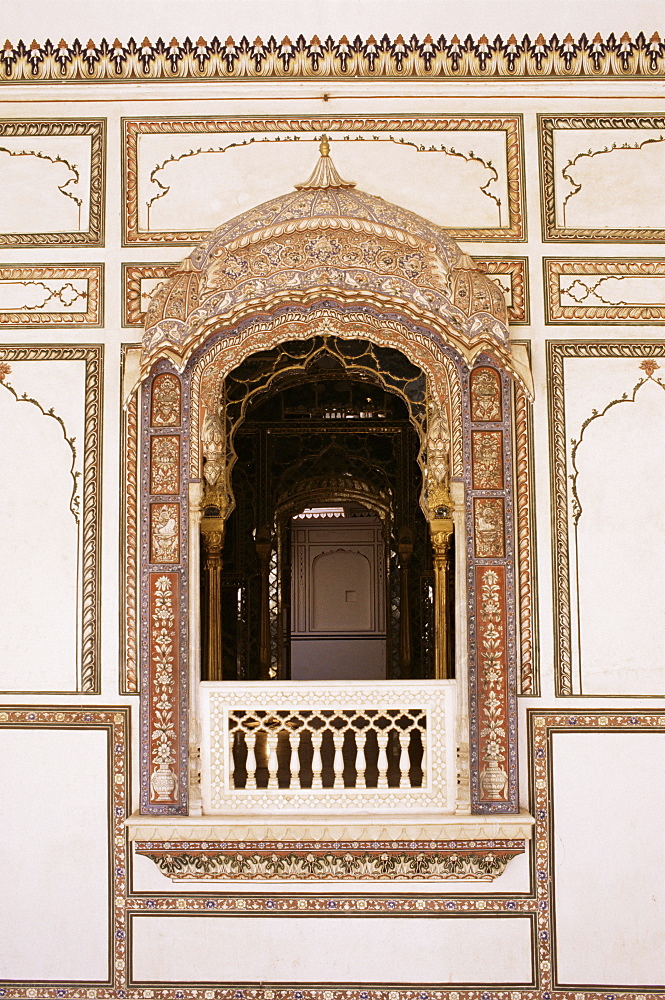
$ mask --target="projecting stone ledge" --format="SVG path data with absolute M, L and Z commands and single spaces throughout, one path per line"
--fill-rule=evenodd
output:
M 524 811 L 518 815 L 490 816 L 415 816 L 407 820 L 396 817 L 358 817 L 354 820 L 318 816 L 280 818 L 276 823 L 255 823 L 249 816 L 218 819 L 208 816 L 184 818 L 132 816 L 127 822 L 136 853 L 150 858 L 164 875 L 176 881 L 261 879 L 278 880 L 328 879 L 370 880 L 395 879 L 409 880 L 442 879 L 491 881 L 502 874 L 511 858 L 524 853 L 534 819 Z

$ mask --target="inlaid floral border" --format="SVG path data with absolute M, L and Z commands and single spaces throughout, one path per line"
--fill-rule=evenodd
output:
M 463 117 L 397 116 L 333 118 L 295 116 L 288 118 L 239 118 L 123 119 L 123 246 L 168 244 L 187 246 L 198 242 L 207 234 L 200 230 L 162 231 L 146 231 L 139 228 L 138 178 L 139 140 L 142 135 L 157 134 L 189 134 L 194 136 L 264 132 L 269 137 L 281 132 L 292 133 L 380 132 L 417 131 L 425 133 L 436 131 L 497 131 L 505 133 L 506 149 L 506 178 L 509 225 L 488 228 L 453 228 L 446 230 L 452 238 L 466 240 L 508 239 L 520 241 L 525 238 L 524 178 L 523 173 L 521 115 L 488 117 L 468 115 Z

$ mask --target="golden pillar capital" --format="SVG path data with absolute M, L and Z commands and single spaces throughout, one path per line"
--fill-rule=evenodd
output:
M 208 556 L 220 555 L 224 539 L 224 519 L 220 516 L 206 516 L 201 519 L 200 525 L 201 533 L 205 550 Z

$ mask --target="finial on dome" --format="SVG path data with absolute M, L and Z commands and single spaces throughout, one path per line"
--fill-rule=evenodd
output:
M 351 188 L 356 186 L 354 182 L 350 182 L 343 180 L 337 171 L 330 157 L 330 145 L 327 135 L 322 134 L 319 147 L 320 158 L 311 176 L 304 182 L 295 185 L 296 190 L 335 188 Z

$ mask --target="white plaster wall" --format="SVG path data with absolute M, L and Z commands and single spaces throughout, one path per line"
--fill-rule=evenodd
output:
M 0 729 L 0 869 L 2 873 L 3 932 L 0 936 L 0 979 L 23 981 L 106 980 L 109 973 L 108 951 L 109 945 L 107 736 L 105 732 L 55 729 Z
M 558 981 L 563 984 L 590 983 L 636 987 L 663 986 L 665 965 L 665 900 L 662 893 L 665 852 L 662 821 L 665 798 L 665 736 L 661 734 L 602 733 L 554 735 L 554 835 L 557 965 Z
M 177 918 L 139 917 L 133 921 L 133 975 L 136 982 L 284 982 L 363 983 L 396 982 L 417 984 L 479 982 L 529 983 L 531 979 L 530 930 L 528 918 L 484 918 L 476 920 L 452 917 L 436 918 L 331 918 L 267 917 Z
M 137 699 L 118 694 L 119 390 L 120 343 L 140 340 L 140 331 L 122 329 L 121 262 L 180 261 L 190 248 L 175 246 L 121 247 L 120 116 L 440 114 L 524 115 L 526 242 L 465 242 L 468 253 L 528 257 L 531 324 L 514 332 L 531 346 L 536 386 L 533 448 L 538 548 L 536 562 L 542 697 L 529 699 L 529 707 L 567 712 L 652 709 L 663 642 L 657 626 L 628 633 L 604 646 L 603 621 L 617 621 L 625 611 L 598 602 L 590 585 L 582 596 L 588 655 L 599 664 L 581 699 L 554 698 L 550 436 L 545 340 L 663 339 L 660 323 L 546 326 L 542 257 L 663 258 L 663 247 L 651 242 L 542 241 L 537 113 L 654 114 L 662 97 L 645 81 L 506 82 L 364 83 L 154 85 L 90 88 L 30 86 L 3 91 L 3 118 L 105 117 L 108 121 L 106 238 L 104 248 L 11 247 L 2 251 L 7 263 L 98 262 L 105 264 L 105 327 L 101 330 L 38 326 L 1 331 L 3 343 L 103 342 L 106 346 L 104 407 L 101 696 L 46 694 L 74 688 L 77 626 L 53 609 L 59 600 L 72 608 L 60 576 L 50 573 L 37 593 L 36 521 L 46 520 L 44 544 L 52 542 L 62 566 L 73 550 L 64 523 L 56 530 L 48 505 L 55 501 L 54 470 L 43 489 L 45 462 L 54 462 L 54 451 L 33 453 L 11 419 L 2 425 L 0 489 L 20 462 L 27 487 L 0 494 L 2 576 L 0 608 L 7 640 L 0 658 L 10 704 L 132 704 L 135 745 L 138 728 Z M 555 737 L 552 845 L 555 859 L 556 973 L 564 988 L 625 987 L 657 983 L 663 968 L 662 834 L 664 811 L 662 739 L 648 734 L 594 734 Z M 0 975 L 21 983 L 103 981 L 107 975 L 107 818 L 105 737 L 101 732 L 5 730 L 0 733 L 0 824 L 3 930 L 0 936 Z M 167 984 L 194 977 L 216 983 L 246 978 L 306 982 L 526 983 L 531 979 L 531 946 L 526 918 L 368 919 L 178 916 L 137 917 L 134 930 L 134 976 Z M 662 32 L 661 0 L 642 0 L 617 7 L 598 0 L 539 5 L 514 2 L 403 3 L 377 0 L 306 3 L 245 2 L 220 9 L 218 0 L 96 3 L 23 1 L 3 11 L 3 33 L 12 40 L 151 37 L 276 36 L 417 34 L 529 35 Z M 645 520 L 662 514 L 659 480 L 651 478 L 648 490 L 620 486 L 617 503 L 640 537 L 640 558 L 623 535 L 614 554 L 600 532 L 588 543 L 586 564 L 606 588 L 608 566 L 617 565 L 619 598 L 639 612 L 656 606 L 653 586 L 642 571 L 647 545 L 663 544 L 663 527 L 639 531 Z M 388 894 L 501 900 L 531 891 L 527 856 L 512 862 L 498 882 L 413 885 L 270 884 L 267 896 Z M 568 362 L 567 437 L 576 433 L 592 409 L 632 388 L 626 379 L 638 363 Z M 366 155 L 344 153 L 339 169 L 376 192 L 426 212 L 435 203 L 461 210 L 453 191 L 420 193 L 411 173 L 382 161 L 373 180 Z M 661 216 L 650 157 L 637 155 L 624 220 L 652 225 Z M 134 860 L 136 891 L 161 896 L 216 895 L 214 885 L 170 883 L 146 858 Z M 663 441 L 650 420 L 622 439 L 627 468 L 648 467 Z M 599 170 L 590 202 L 572 201 L 570 221 L 611 223 L 612 200 L 600 191 Z M 76 409 L 79 457 L 83 440 L 77 381 L 58 378 L 60 394 L 49 401 L 67 422 Z M 25 200 L 21 221 L 42 226 L 27 176 L 14 195 Z M 33 605 L 58 621 L 51 629 L 31 629 Z M 259 176 L 251 176 L 247 196 L 253 204 L 268 196 Z M 210 170 L 194 180 L 208 211 Z M 527 805 L 528 743 L 524 733 L 520 763 Z M 221 223 L 226 209 L 218 186 L 211 226 Z M 265 887 L 238 883 L 221 892 L 261 894 Z M 186 185 L 180 186 L 171 220 L 188 207 Z M 618 167 L 613 177 L 615 197 L 629 174 Z M 307 171 L 284 177 L 280 192 L 306 176 Z M 577 151 L 571 135 L 566 160 Z M 201 222 L 200 199 L 191 220 Z M 624 684 L 631 656 L 632 684 Z M 136 787 L 136 744 L 131 757 Z

